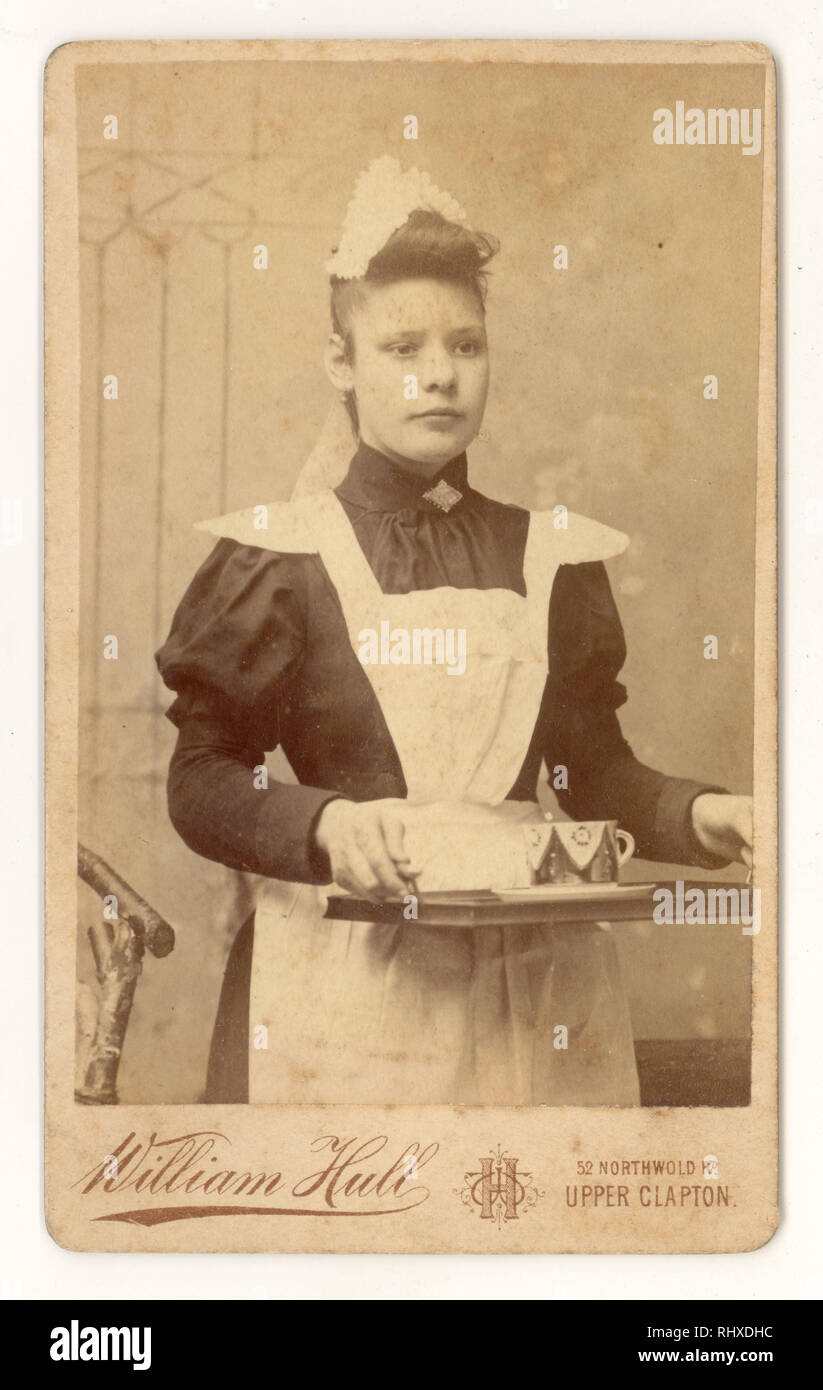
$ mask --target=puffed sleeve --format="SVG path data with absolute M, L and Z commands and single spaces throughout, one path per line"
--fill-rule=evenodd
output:
M 556 792 L 562 809 L 576 819 L 615 819 L 634 836 L 639 857 L 708 868 L 724 867 L 729 861 L 710 854 L 698 842 L 692 827 L 691 806 L 696 797 L 707 792 L 724 792 L 723 786 L 668 776 L 639 762 L 622 734 L 616 711 L 627 701 L 626 688 L 617 679 L 626 657 L 625 637 L 604 565 L 600 561 L 559 567 L 553 588 L 549 619 L 549 718 L 544 752 L 549 766 L 566 765 L 569 788 Z
M 155 656 L 163 681 L 178 695 L 167 715 L 180 731 L 169 769 L 167 792 L 170 818 L 181 837 L 196 852 L 234 868 L 299 882 L 323 883 L 330 880 L 328 860 L 314 843 L 314 828 L 322 808 L 339 794 L 332 790 L 285 783 L 269 779 L 266 787 L 254 770 L 264 763 L 264 755 L 278 746 L 280 693 L 299 668 L 305 643 L 306 556 L 286 556 L 221 538 L 195 576 L 178 607 L 167 640 Z
M 164 683 L 179 694 L 167 715 L 179 727 L 189 713 L 195 697 L 206 698 L 211 708 L 254 731 L 255 738 L 270 750 L 279 742 L 276 693 L 279 685 L 302 655 L 305 626 L 301 557 L 286 556 L 221 538 L 192 580 L 175 613 L 168 638 L 155 657 Z

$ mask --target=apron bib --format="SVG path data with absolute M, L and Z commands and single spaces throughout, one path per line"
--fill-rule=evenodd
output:
M 256 910 L 250 1002 L 249 1098 L 252 1103 L 535 1104 L 639 1104 L 631 1026 L 613 939 L 596 927 L 527 926 L 433 929 L 412 921 L 393 926 L 323 920 L 327 890 L 264 879 Z M 398 595 L 383 594 L 338 499 L 329 491 L 283 509 L 265 544 L 272 549 L 318 552 L 340 600 L 352 647 L 361 660 L 396 748 L 408 790 L 405 843 L 424 866 L 420 890 L 527 886 L 530 880 L 523 827 L 544 820 L 538 804 L 505 801 L 527 754 L 547 678 L 547 614 L 558 565 L 605 558 L 625 548 L 625 536 L 570 513 L 567 530 L 557 531 L 552 512 L 531 513 L 524 557 L 525 597 L 506 589 L 479 590 L 444 587 Z M 244 513 L 203 528 L 244 539 Z M 555 1047 L 559 1025 L 567 1030 L 567 1048 Z

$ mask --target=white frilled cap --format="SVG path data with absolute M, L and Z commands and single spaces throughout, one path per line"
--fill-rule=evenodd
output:
M 385 245 L 393 233 L 405 223 L 412 212 L 419 208 L 437 211 L 446 219 L 469 229 L 466 212 L 449 194 L 436 187 L 428 174 L 414 167 L 404 171 L 396 158 L 387 155 L 373 160 L 357 178 L 353 196 L 348 205 L 339 245 L 324 267 L 330 275 L 344 280 L 363 277 L 371 260 Z

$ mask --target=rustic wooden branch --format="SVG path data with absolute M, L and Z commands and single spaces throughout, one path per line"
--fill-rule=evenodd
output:
M 161 958 L 171 953 L 174 947 L 174 932 L 171 926 L 143 899 L 99 856 L 82 845 L 78 845 L 78 871 L 80 878 L 102 898 L 113 895 L 117 898 L 117 917 L 128 922 L 135 934 L 155 957 Z
M 173 928 L 101 858 L 80 844 L 78 848 L 78 869 L 81 879 L 103 898 L 114 896 L 117 901 L 117 917 L 114 923 L 104 919 L 90 925 L 88 934 L 100 989 L 100 997 L 96 1025 L 88 1048 L 82 1083 L 75 1092 L 77 1100 L 90 1104 L 117 1104 L 116 1082 L 121 1052 L 145 949 L 149 949 L 157 958 L 168 955 L 175 945 Z

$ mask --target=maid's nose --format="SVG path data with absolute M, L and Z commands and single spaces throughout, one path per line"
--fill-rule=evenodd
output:
M 457 382 L 457 377 L 455 363 L 450 353 L 444 351 L 431 354 L 421 366 L 420 377 L 420 384 L 423 390 L 453 390 Z

